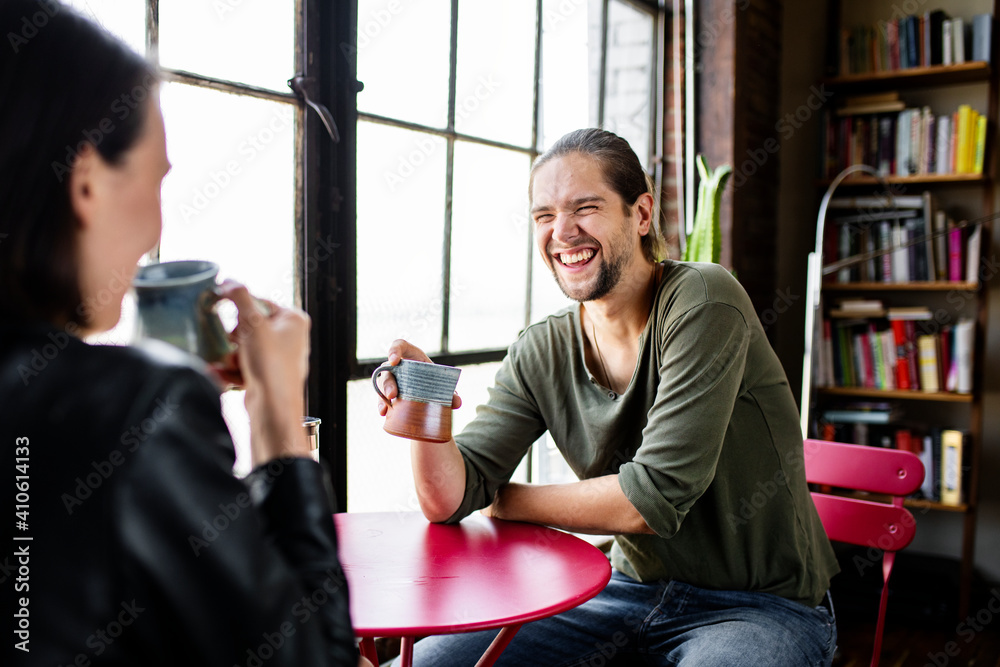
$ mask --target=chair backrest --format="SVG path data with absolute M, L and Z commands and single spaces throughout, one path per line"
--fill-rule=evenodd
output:
M 915 535 L 915 522 L 911 513 L 903 507 L 904 498 L 918 489 L 924 478 L 924 465 L 912 452 L 807 439 L 804 443 L 806 481 L 819 485 L 889 495 L 890 503 L 878 502 L 818 491 L 811 494 L 828 536 L 832 540 L 874 548 L 883 552 L 883 584 L 871 667 L 878 667 L 888 592 L 888 583 L 896 552 L 909 545 Z

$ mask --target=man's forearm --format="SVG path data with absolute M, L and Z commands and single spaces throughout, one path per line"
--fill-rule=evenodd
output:
M 534 485 L 510 483 L 500 488 L 493 504 L 483 512 L 497 518 L 522 521 L 552 526 L 576 532 L 594 534 L 653 534 L 652 530 L 626 496 L 619 486 L 617 475 L 609 475 L 567 484 L 547 485 Z
M 413 441 L 411 445 L 411 459 L 416 491 L 422 512 L 427 519 L 433 522 L 442 522 L 452 516 L 461 504 L 465 490 L 466 476 L 464 460 L 453 439 L 446 443 L 434 443 Z

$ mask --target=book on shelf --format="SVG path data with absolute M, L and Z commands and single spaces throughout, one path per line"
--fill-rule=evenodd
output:
M 904 100 L 861 101 L 846 102 L 833 113 L 824 113 L 823 132 L 824 158 L 821 166 L 824 178 L 832 178 L 846 167 L 857 164 L 873 165 L 882 176 L 906 176 L 962 174 L 982 174 L 986 155 L 986 117 L 968 104 L 961 104 L 953 112 L 935 113 L 929 106 L 907 107 Z
M 971 283 L 978 283 L 981 257 L 982 235 L 982 225 L 976 225 L 969 231 L 965 245 L 965 281 Z
M 971 466 L 969 447 L 971 438 L 967 432 L 951 429 L 943 429 L 941 433 L 939 474 L 940 478 L 940 503 L 947 505 L 956 506 L 962 504 L 967 498 L 968 488 L 968 477 Z
M 960 64 L 972 60 L 990 61 L 991 14 L 980 14 L 969 17 L 951 17 L 944 9 L 934 9 L 918 14 L 909 14 L 878 22 L 873 25 L 859 25 L 841 30 L 839 44 L 839 73 L 843 76 L 942 65 Z
M 940 443 L 940 428 L 930 427 L 923 437 L 923 446 L 919 457 L 924 466 L 924 478 L 918 493 L 923 499 L 934 501 L 939 500 L 940 482 L 940 477 L 933 473 L 937 468 L 934 463 L 936 457 L 934 452 L 939 451 Z
M 925 12 L 924 19 L 925 51 L 924 66 L 944 64 L 943 41 L 944 22 L 950 17 L 943 9 L 935 9 Z
M 972 17 L 972 60 L 990 62 L 992 17 L 990 14 L 978 14 Z
M 898 91 L 886 91 L 865 95 L 858 95 L 845 97 L 842 105 L 836 109 L 836 116 L 849 116 L 902 111 L 905 107 L 905 102 L 899 98 Z
M 890 328 L 877 325 L 875 320 L 834 320 L 826 319 L 823 323 L 822 347 L 818 355 L 817 386 L 855 387 L 882 390 L 891 390 L 910 387 L 901 385 L 900 371 L 898 367 L 901 347 L 897 344 L 894 331 Z
M 833 423 L 850 423 L 887 424 L 900 419 L 901 413 L 898 404 L 891 402 L 879 402 L 857 401 L 830 407 L 822 411 L 821 416 L 825 421 Z
M 859 318 L 883 316 L 886 312 L 883 302 L 877 299 L 850 299 L 841 299 L 836 302 L 836 307 L 830 310 L 830 316 L 840 318 Z
M 934 246 L 936 278 L 939 281 L 946 281 L 948 277 L 947 223 L 947 214 L 942 210 L 937 210 L 934 214 L 934 238 L 933 242 Z
M 898 196 L 890 205 L 887 198 L 877 196 L 837 197 L 830 199 L 824 257 L 826 264 L 838 263 L 839 269 L 826 279 L 839 284 L 858 282 L 903 283 L 935 281 L 976 282 L 978 276 L 982 233 L 977 225 L 966 227 L 957 224 L 938 206 L 937 199 L 929 190 L 919 195 Z
M 975 322 L 972 318 L 960 318 L 952 329 L 951 366 L 954 370 L 955 382 L 953 391 L 963 394 L 972 394 L 973 376 L 972 356 L 974 344 Z
M 948 254 L 948 279 L 951 281 L 961 281 L 965 276 L 964 271 L 966 267 L 963 261 L 963 241 L 962 228 L 953 224 L 949 226 L 947 238 Z
M 955 323 L 940 323 L 934 320 L 926 309 L 916 309 L 904 317 L 887 317 L 875 316 L 868 319 L 824 318 L 816 363 L 816 386 L 858 388 L 885 391 L 898 390 L 903 391 L 971 393 L 973 377 L 972 357 L 976 322 L 970 318 L 961 318 Z M 924 310 L 919 319 L 912 319 L 918 316 L 917 310 Z
M 937 333 L 937 366 L 938 386 L 941 391 L 954 391 L 955 385 L 954 381 L 949 384 L 949 376 L 953 374 L 955 366 L 952 356 L 953 342 L 953 325 L 949 324 L 941 325 Z
M 925 264 L 922 274 L 925 280 L 933 281 L 936 277 L 936 261 L 933 243 L 933 224 L 935 213 L 938 207 L 935 198 L 930 191 L 924 191 L 922 196 L 923 200 L 923 207 L 922 226 L 918 233 L 922 234 L 924 241 L 923 256 Z
M 908 356 L 909 354 L 909 342 L 903 320 L 896 319 L 890 321 L 894 342 L 896 354 L 896 362 L 895 366 L 896 374 L 896 385 L 899 390 L 909 390 L 912 386 L 910 377 Z
M 932 393 L 938 392 L 940 388 L 938 383 L 939 373 L 937 350 L 938 346 L 937 334 L 922 334 L 917 336 L 916 340 L 918 353 L 920 373 L 920 391 Z
M 902 283 L 909 282 L 911 274 L 911 269 L 907 245 L 909 238 L 909 226 L 900 221 L 895 221 L 892 228 L 892 251 L 891 255 L 892 275 L 892 283 Z
M 961 64 L 967 61 L 966 53 L 965 22 L 963 18 L 959 17 L 955 17 L 951 21 L 952 32 L 953 64 Z
M 953 49 L 953 36 L 952 19 L 946 17 L 942 22 L 941 38 L 942 40 L 942 64 L 947 66 L 952 65 L 954 60 Z
M 932 320 L 933 314 L 929 308 L 925 306 L 895 306 L 886 309 L 886 316 L 890 321 L 897 320 Z
M 916 322 L 913 320 L 904 320 L 904 329 L 907 342 L 906 347 L 906 362 L 910 379 L 910 389 L 914 391 L 919 391 L 921 387 L 920 382 L 920 371 L 919 354 L 917 343 Z

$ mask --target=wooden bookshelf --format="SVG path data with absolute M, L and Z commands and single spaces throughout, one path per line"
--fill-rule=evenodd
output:
M 965 503 L 957 505 L 950 505 L 928 500 L 916 498 L 906 498 L 904 501 L 904 506 L 912 509 L 931 510 L 958 513 L 966 513 L 969 509 L 969 505 Z M 867 501 L 889 503 L 892 497 L 886 495 L 854 491 L 840 490 L 834 489 L 833 494 Z
M 988 81 L 993 73 L 989 63 L 981 61 L 971 61 L 959 64 L 930 66 L 845 75 L 824 79 L 823 83 L 834 90 L 849 89 L 853 92 L 874 89 L 921 87 L 936 87 Z
M 869 282 L 839 283 L 824 283 L 822 287 L 824 292 L 866 292 L 870 291 L 913 292 L 953 291 L 976 292 L 981 288 L 978 282 L 932 281 L 921 281 L 919 282 L 891 283 Z
M 895 399 L 957 403 L 972 403 L 975 399 L 974 394 L 962 394 L 954 392 L 926 392 L 915 390 L 889 390 L 853 387 L 817 387 L 816 391 L 822 395 L 858 398 L 866 398 L 890 400 Z
M 965 184 L 981 185 L 989 183 L 991 179 L 986 174 L 964 173 L 955 173 L 953 174 L 919 174 L 906 176 L 886 175 L 883 180 L 888 184 L 901 185 L 922 185 L 927 186 Z M 873 177 L 867 176 L 852 176 L 843 182 L 844 186 L 855 185 L 879 185 L 879 181 Z M 817 184 L 825 187 L 831 183 L 832 179 L 818 179 Z
M 975 564 L 975 544 L 983 433 L 983 362 L 988 326 L 986 290 L 977 282 L 949 281 L 832 283 L 823 280 L 820 293 L 840 299 L 852 297 L 883 300 L 885 307 L 941 305 L 935 309 L 935 325 L 956 324 L 960 318 L 976 322 L 972 350 L 972 393 L 934 392 L 848 387 L 812 387 L 807 402 L 811 429 L 817 428 L 823 407 L 852 400 L 898 402 L 901 415 L 898 425 L 914 424 L 926 434 L 933 428 L 958 428 L 971 436 L 968 486 L 963 489 L 963 504 L 953 506 L 930 500 L 907 499 L 906 506 L 923 512 L 934 511 L 961 518 L 962 539 L 955 546 L 962 567 L 957 609 L 961 618 L 967 616 Z M 832 95 L 829 113 L 848 97 L 897 92 L 908 108 L 926 108 L 936 116 L 953 113 L 956 97 L 986 118 L 985 154 L 981 173 L 888 175 L 881 179 L 857 173 L 836 182 L 846 196 L 871 196 L 883 191 L 884 184 L 909 195 L 924 189 L 944 203 L 941 208 L 955 207 L 954 219 L 978 219 L 993 212 L 995 204 L 998 121 L 1000 117 L 1000 0 L 943 1 L 911 11 L 915 15 L 939 8 L 969 25 L 974 14 L 990 13 L 993 19 L 989 62 L 978 61 L 830 76 L 818 80 Z M 838 39 L 841 27 L 870 26 L 901 14 L 900 6 L 889 0 L 835 0 L 830 14 L 840 21 L 829 32 L 831 39 Z M 875 123 L 861 126 L 860 134 L 847 133 L 848 142 L 860 137 L 843 158 L 843 136 L 836 135 L 836 145 L 825 136 L 818 148 L 825 176 L 832 176 L 831 170 L 857 161 L 857 153 L 881 157 L 873 139 Z M 831 48 L 827 64 L 828 75 L 850 62 Z M 819 327 L 836 307 L 827 302 L 819 315 L 812 313 L 806 319 Z M 991 226 L 983 224 L 980 256 L 990 252 Z M 858 318 L 873 321 L 872 332 L 884 331 L 878 314 L 858 314 Z M 836 256 L 823 260 L 819 240 L 813 264 L 832 264 Z M 819 178 L 816 183 L 830 195 L 834 178 Z M 811 355 L 805 356 L 803 376 L 812 377 Z M 960 293 L 961 299 L 947 299 L 951 293 Z M 937 321 L 937 312 L 945 314 L 945 321 Z M 920 171 L 936 171 L 923 164 Z M 817 229 L 824 229 L 825 220 L 817 223 Z M 826 248 L 837 246 L 828 238 Z

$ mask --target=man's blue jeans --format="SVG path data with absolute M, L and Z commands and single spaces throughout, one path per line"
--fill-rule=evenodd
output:
M 677 582 L 640 583 L 614 570 L 611 581 L 597 597 L 563 614 L 524 625 L 496 663 L 497 667 L 521 667 L 538 664 L 548 667 L 595 667 L 651 665 L 677 665 L 688 667 L 829 667 L 837 640 L 835 619 L 829 595 L 819 607 L 811 608 L 771 594 L 734 591 L 712 591 Z M 472 633 L 429 637 L 414 644 L 414 665 L 422 667 L 473 666 L 497 634 L 497 630 Z

